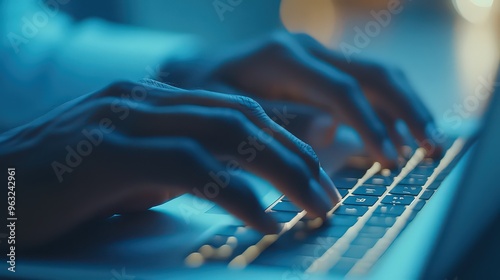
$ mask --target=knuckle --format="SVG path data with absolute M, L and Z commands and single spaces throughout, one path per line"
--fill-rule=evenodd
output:
M 123 93 L 131 91 L 136 85 L 137 87 L 137 83 L 135 83 L 127 81 L 119 81 L 113 83 L 109 85 L 102 91 L 102 95 L 105 96 L 112 96 L 117 97 L 122 95 Z
M 297 138 L 295 138 L 296 143 L 301 150 L 312 159 L 313 163 L 319 166 L 319 159 L 316 153 L 312 147 L 312 146 L 308 144 Z
M 266 115 L 264 110 L 260 104 L 256 101 L 251 98 L 244 96 L 235 95 L 234 98 L 238 108 L 241 108 L 242 110 L 258 117 L 263 117 L 261 116 Z
M 246 109 L 253 110 L 257 109 L 261 109 L 261 108 L 260 104 L 256 101 L 250 98 L 245 96 L 235 95 L 234 97 L 237 103 L 241 106 Z

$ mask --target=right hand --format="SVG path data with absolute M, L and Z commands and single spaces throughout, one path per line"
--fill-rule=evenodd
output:
M 310 215 L 322 217 L 340 200 L 340 196 L 329 178 L 320 166 L 316 156 L 311 148 L 271 120 L 256 101 L 246 97 L 196 90 L 184 90 L 151 81 L 147 84 L 119 83 L 65 104 L 47 115 L 28 124 L 0 135 L 0 156 L 2 162 L 16 167 L 17 179 L 17 209 L 20 217 L 17 232 L 19 244 L 28 247 L 42 244 L 59 236 L 88 220 L 120 213 L 145 210 L 185 193 L 189 193 L 214 201 L 251 226 L 265 233 L 277 232 L 277 225 L 259 203 L 244 172 L 233 170 L 237 167 L 256 174 L 266 179 Z
M 307 34 L 289 34 L 280 32 L 258 40 L 227 48 L 216 54 L 204 55 L 186 60 L 170 61 L 164 65 L 158 76 L 161 80 L 187 88 L 200 88 L 229 93 L 245 95 L 254 98 L 270 113 L 275 107 L 277 102 L 294 104 L 298 112 L 315 112 L 299 118 L 305 120 L 301 128 L 285 123 L 286 128 L 317 149 L 325 147 L 332 144 L 339 126 L 344 124 L 354 128 L 361 138 L 370 157 L 388 168 L 396 168 L 398 163 L 398 152 L 404 156 L 405 146 L 420 146 L 425 148 L 427 156 L 440 157 L 442 150 L 439 139 L 442 135 L 437 129 L 432 116 L 413 88 L 409 80 L 400 69 L 365 60 L 346 60 L 343 54 L 329 49 Z M 411 133 L 410 137 L 400 132 L 397 124 L 402 121 Z M 324 130 L 312 129 L 313 124 L 330 124 L 320 126 Z M 169 75 L 161 76 L 168 71 Z

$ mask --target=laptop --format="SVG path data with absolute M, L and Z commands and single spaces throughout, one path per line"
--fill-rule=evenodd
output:
M 262 182 L 262 188 L 256 190 L 269 212 L 282 226 L 280 234 L 264 235 L 250 228 L 212 204 L 186 195 L 144 213 L 127 216 L 118 216 L 84 226 L 69 236 L 50 245 L 41 252 L 19 257 L 15 275 L 2 269 L 0 276 L 27 279 L 167 279 L 175 278 L 232 279 L 333 279 L 337 278 L 402 279 L 453 279 L 457 277 L 499 276 L 496 266 L 500 258 L 500 242 L 496 240 L 500 233 L 500 190 L 496 173 L 500 165 L 500 132 L 497 128 L 500 118 L 500 70 L 492 97 L 478 133 L 469 138 L 459 137 L 453 140 L 440 160 L 426 158 L 423 149 L 416 149 L 402 169 L 386 170 L 376 163 L 366 169 L 343 169 L 331 176 L 343 199 L 329 213 L 329 224 L 307 218 L 304 211 L 298 208 L 285 197 Z

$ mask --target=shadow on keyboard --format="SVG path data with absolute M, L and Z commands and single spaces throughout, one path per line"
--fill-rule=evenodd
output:
M 382 169 L 377 162 L 367 170 L 347 169 L 338 171 L 332 179 L 343 199 L 330 211 L 326 223 L 319 219 L 311 219 L 306 216 L 306 212 L 296 206 L 284 195 L 266 210 L 282 225 L 282 230 L 279 234 L 263 236 L 256 231 L 241 224 L 235 224 L 218 229 L 210 239 L 195 252 L 191 253 L 186 259 L 186 265 L 195 267 L 207 262 L 225 263 L 230 266 L 243 268 L 250 265 L 256 265 L 289 268 L 290 273 L 317 272 L 327 272 L 343 274 L 363 274 L 367 272 L 402 231 L 415 217 L 432 197 L 453 167 L 463 146 L 463 141 L 456 141 L 440 161 L 425 158 L 423 150 L 417 150 L 401 169 L 395 170 Z

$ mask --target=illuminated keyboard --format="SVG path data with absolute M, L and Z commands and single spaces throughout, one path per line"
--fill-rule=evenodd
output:
M 291 274 L 323 272 L 343 274 L 362 275 L 367 272 L 386 250 L 394 240 L 413 219 L 432 197 L 455 164 L 464 145 L 464 141 L 460 139 L 455 141 L 440 161 L 425 158 L 422 149 L 417 150 L 402 169 L 398 170 L 381 169 L 380 164 L 376 163 L 367 170 L 348 170 L 336 174 L 333 180 L 342 197 L 341 201 L 328 213 L 328 223 L 324 223 L 319 219 L 310 219 L 306 217 L 306 212 L 294 205 L 286 196 L 282 196 L 266 210 L 283 227 L 279 234 L 263 235 L 241 223 L 219 228 L 201 247 L 186 258 L 186 265 L 197 266 L 212 262 L 225 263 L 229 266 L 243 268 L 256 265 L 288 268 Z

